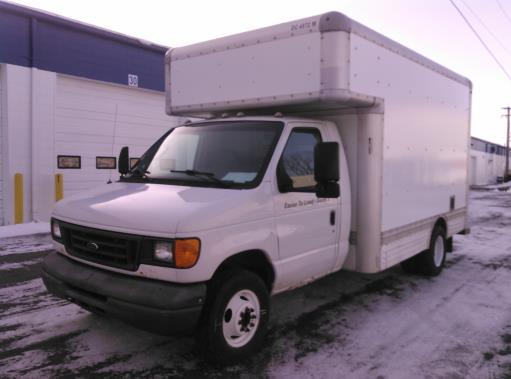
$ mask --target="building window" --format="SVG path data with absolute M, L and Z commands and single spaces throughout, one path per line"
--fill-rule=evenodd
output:
M 130 169 L 131 169 L 138 163 L 140 158 L 130 158 Z
M 96 159 L 96 169 L 116 169 L 116 157 L 97 156 Z
M 58 155 L 57 158 L 58 168 L 61 169 L 81 169 L 81 156 L 62 155 Z

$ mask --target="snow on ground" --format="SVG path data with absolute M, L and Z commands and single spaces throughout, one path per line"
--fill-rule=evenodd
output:
M 346 272 L 336 273 L 300 289 L 276 296 L 272 301 L 272 315 L 269 334 L 264 350 L 245 362 L 229 368 L 212 366 L 198 360 L 193 354 L 193 339 L 164 337 L 137 330 L 116 321 L 90 314 L 76 306 L 49 295 L 38 276 L 42 257 L 46 254 L 41 248 L 49 243 L 49 235 L 6 238 L 0 241 L 0 377 L 14 378 L 79 377 L 124 378 L 195 377 L 350 378 L 493 378 L 507 378 L 511 374 L 511 229 L 511 192 L 472 192 L 470 214 L 473 232 L 467 236 L 455 236 L 454 253 L 448 256 L 446 269 L 438 278 L 427 278 L 405 274 L 397 267 L 376 275 L 364 275 Z
M 0 238 L 5 238 L 17 236 L 31 235 L 35 234 L 46 233 L 50 233 L 50 224 L 46 222 L 32 222 L 30 223 L 18 224 L 12 225 L 0 226 Z
M 483 185 L 474 185 L 471 187 L 475 190 L 492 190 L 509 191 L 511 188 L 511 181 L 507 181 L 507 182 L 495 184 Z

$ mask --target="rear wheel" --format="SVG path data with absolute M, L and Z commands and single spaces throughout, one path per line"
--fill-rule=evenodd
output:
M 206 359 L 223 364 L 232 364 L 249 357 L 260 349 L 264 341 L 268 322 L 269 306 L 269 292 L 262 279 L 254 273 L 242 270 L 236 273 L 231 271 L 220 275 L 212 282 L 198 330 L 196 340 L 198 349 Z
M 429 249 L 421 253 L 417 256 L 418 260 L 418 267 L 422 274 L 429 276 L 435 276 L 439 275 L 443 268 L 446 256 L 446 234 L 445 229 L 441 226 L 438 225 L 434 227 L 431 238 Z

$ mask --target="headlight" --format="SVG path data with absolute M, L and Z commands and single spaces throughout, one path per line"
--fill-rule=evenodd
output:
M 152 257 L 142 258 L 142 263 L 155 264 L 162 263 L 163 266 L 168 266 L 179 269 L 185 269 L 193 267 L 197 263 L 200 252 L 200 240 L 196 238 L 192 238 L 188 239 L 164 240 L 152 240 Z
M 166 241 L 156 241 L 154 244 L 154 249 L 153 256 L 156 260 L 168 263 L 172 263 L 173 261 L 172 242 Z
M 51 229 L 52 235 L 54 239 L 61 239 L 62 237 L 60 227 L 57 221 L 53 220 L 51 222 Z

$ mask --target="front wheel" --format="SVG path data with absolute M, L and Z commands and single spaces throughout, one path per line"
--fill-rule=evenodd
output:
M 446 233 L 443 227 L 436 225 L 432 232 L 429 249 L 418 255 L 418 267 L 424 275 L 431 276 L 435 276 L 439 275 L 443 268 L 446 256 Z
M 198 330 L 196 341 L 198 349 L 208 360 L 224 364 L 232 364 L 250 356 L 262 347 L 267 328 L 269 312 L 269 291 L 261 278 L 252 272 L 242 270 L 236 273 L 227 272 L 218 276 L 212 283 L 208 292 L 208 296 Z

